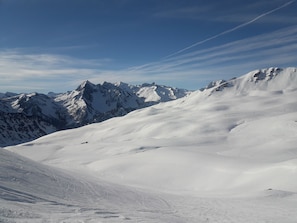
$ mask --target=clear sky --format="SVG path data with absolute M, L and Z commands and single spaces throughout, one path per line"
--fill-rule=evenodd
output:
M 115 82 L 121 81 L 132 84 L 151 82 L 189 89 L 199 89 L 212 80 L 227 79 L 244 74 L 252 70 L 274 66 L 283 67 L 292 66 L 297 67 L 297 1 L 275 0 L 174 0 L 0 0 L 0 92 L 38 92 L 45 93 L 49 91 L 62 92 L 73 89 L 85 79 L 97 84 L 104 81 Z

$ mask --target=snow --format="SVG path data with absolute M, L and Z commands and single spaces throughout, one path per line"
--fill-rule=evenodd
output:
M 67 122 L 71 122 L 73 119 L 76 126 L 83 123 L 79 123 L 84 121 L 88 123 L 94 122 L 99 116 L 102 119 L 106 119 L 110 117 L 121 116 L 133 110 L 162 102 L 164 102 L 186 96 L 189 92 L 182 89 L 174 89 L 170 87 L 158 85 L 145 85 L 135 86 L 126 84 L 121 82 L 114 84 L 107 82 L 101 84 L 95 85 L 88 81 L 84 81 L 76 90 L 63 94 L 59 95 L 54 99 L 58 104 L 62 104 L 62 107 L 66 108 L 67 112 L 69 115 Z
M 156 83 L 151 83 L 153 84 L 144 84 L 140 86 L 138 86 L 137 92 L 137 96 L 145 98 L 145 102 L 165 102 L 177 99 L 185 96 L 189 94 L 191 92 L 182 89 L 178 89 L 154 84 Z
M 225 82 L 215 82 L 202 91 L 197 91 L 184 98 L 132 112 L 125 116 L 71 130 L 57 132 L 22 145 L 5 148 L 15 153 L 0 150 L 1 185 L 0 202 L 0 218 L 7 222 L 25 222 L 24 217 L 32 222 L 41 222 L 46 219 L 55 222 L 220 222 L 248 223 L 253 222 L 292 223 L 297 221 L 297 190 L 297 74 L 295 68 L 280 69 L 270 68 L 264 70 L 254 71 L 244 76 Z
M 127 222 L 233 222 L 239 223 L 244 222 L 295 222 L 297 216 L 295 212 L 297 193 L 269 189 L 254 197 L 211 197 L 176 194 L 172 194 L 164 192 L 149 192 L 138 188 L 126 187 L 122 185 L 109 183 L 105 181 L 91 177 L 87 174 L 62 171 L 24 158 L 5 150 L 0 150 L 1 157 L 0 168 L 1 179 L 0 192 L 0 222 Z
M 152 87 L 144 87 L 140 89 L 137 93 L 138 96 L 141 97 L 145 98 L 145 102 L 154 101 L 156 102 L 161 100 L 160 94 L 159 96 L 156 92 L 157 87 L 155 86 Z

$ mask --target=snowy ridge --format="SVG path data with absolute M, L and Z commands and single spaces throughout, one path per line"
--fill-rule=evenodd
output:
M 285 69 L 272 67 L 272 68 L 256 70 L 249 73 L 238 78 L 234 78 L 228 81 L 224 80 L 215 81 L 210 83 L 207 87 L 200 90 L 203 91 L 208 91 L 212 92 L 225 90 L 232 91 L 239 94 L 249 93 L 254 90 L 267 91 L 280 91 L 288 89 L 294 89 L 297 87 L 297 83 L 296 68 L 287 68 Z
M 247 92 L 253 90 L 276 91 L 280 91 L 293 89 L 297 89 L 297 81 L 296 68 L 288 68 L 284 69 L 278 68 L 268 68 L 270 69 L 265 69 L 254 71 L 239 79 L 239 81 L 233 80 L 233 84 L 238 91 L 243 92 Z

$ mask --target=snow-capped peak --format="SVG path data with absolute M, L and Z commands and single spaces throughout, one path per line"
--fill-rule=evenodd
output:
M 247 94 L 252 93 L 255 91 L 281 91 L 291 89 L 297 89 L 297 72 L 296 68 L 284 68 L 286 69 L 271 67 L 273 68 L 262 69 L 256 70 L 248 73 L 240 77 L 231 79 L 227 81 L 223 80 L 211 82 L 207 87 L 200 90 L 205 91 L 209 91 L 212 93 L 217 91 L 221 91 L 238 94 Z
M 96 85 L 95 85 L 89 81 L 87 80 L 83 82 L 76 88 L 76 91 L 80 91 L 87 88 L 88 89 L 92 89 L 96 87 Z

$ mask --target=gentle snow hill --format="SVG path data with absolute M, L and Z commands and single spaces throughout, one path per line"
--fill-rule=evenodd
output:
M 296 101 L 297 93 L 297 74 L 295 68 L 280 69 L 276 67 L 249 73 L 241 77 L 196 92 L 185 98 L 144 109 L 135 111 L 124 117 L 111 119 L 102 123 L 71 130 L 54 133 L 29 143 L 7 149 L 46 164 L 67 169 L 76 169 L 90 172 L 99 177 L 111 182 L 163 191 L 204 194 L 225 194 L 242 195 L 266 190 L 270 188 L 286 191 L 296 191 L 297 185 L 297 105 Z
M 275 190 L 265 191 L 260 197 L 250 198 L 211 198 L 177 195 L 167 193 L 149 192 L 132 187 L 128 188 L 117 184 L 111 184 L 95 178 L 91 178 L 86 174 L 61 171 L 51 167 L 40 164 L 2 149 L 0 153 L 0 222 L 16 223 L 33 222 L 39 223 L 50 222 L 63 222 L 104 223 L 135 222 L 153 223 L 157 222 L 164 223 L 170 222 L 174 223 L 203 222 L 225 222 L 248 223 L 253 222 L 290 223 L 295 221 L 297 216 L 295 209 L 297 202 L 297 194 L 290 192 Z
M 124 216 L 129 212 L 138 208 L 146 209 L 146 205 L 158 209 L 164 209 L 168 208 L 165 202 L 146 193 L 111 184 L 101 181 L 96 183 L 91 180 L 85 175 L 77 175 L 46 166 L 5 150 L 1 149 L 0 152 L 0 222 L 85 222 L 101 222 L 107 219 L 113 219 L 119 222 L 129 219 Z

